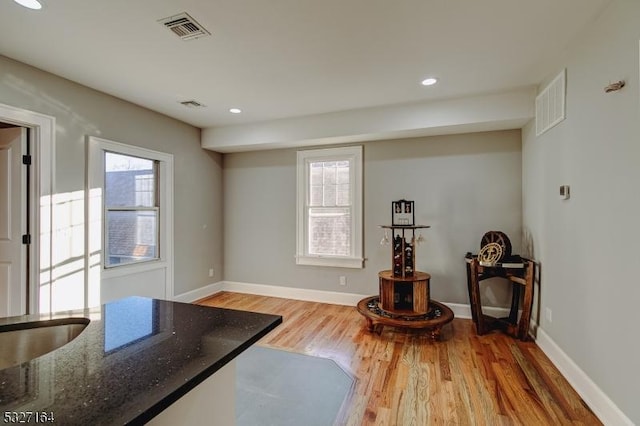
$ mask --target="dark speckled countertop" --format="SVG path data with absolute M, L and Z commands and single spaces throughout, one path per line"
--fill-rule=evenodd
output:
M 82 333 L 69 343 L 49 353 L 19 365 L 0 370 L 0 413 L 15 411 L 27 411 L 53 413 L 55 424 L 77 425 L 141 424 L 152 418 L 225 365 L 282 322 L 282 317 L 278 316 L 136 297 L 131 297 L 107 304 L 95 309 L 54 314 L 0 318 L 0 332 L 14 328 L 15 324 L 66 317 L 87 318 L 91 320 Z

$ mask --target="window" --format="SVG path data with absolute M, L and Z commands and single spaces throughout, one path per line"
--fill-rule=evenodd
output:
M 159 203 L 158 196 L 158 161 L 108 151 L 104 151 L 105 175 L 104 179 L 105 227 L 105 267 L 159 259 L 158 240 Z
M 299 151 L 297 163 L 298 206 L 297 227 L 297 264 L 358 268 L 362 268 L 362 147 L 339 148 Z
M 174 158 L 171 154 L 88 135 L 87 140 L 86 218 L 87 222 L 86 242 L 88 246 L 87 296 L 90 306 L 121 298 L 131 294 L 160 298 L 172 298 L 174 294 L 173 281 L 174 259 L 173 240 Z

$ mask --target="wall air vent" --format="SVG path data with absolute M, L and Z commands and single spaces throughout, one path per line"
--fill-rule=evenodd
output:
M 165 27 L 169 29 L 183 40 L 190 40 L 211 35 L 208 31 L 187 13 L 183 12 L 160 20 L 158 22 L 162 23 Z
M 565 115 L 566 79 L 566 68 L 550 83 L 544 88 L 536 98 L 536 137 L 541 135 L 565 119 Z
M 187 101 L 183 101 L 179 103 L 182 105 L 191 108 L 203 108 L 207 106 L 195 100 L 189 100 Z

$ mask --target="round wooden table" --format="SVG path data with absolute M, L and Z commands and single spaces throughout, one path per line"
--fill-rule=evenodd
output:
M 453 320 L 454 316 L 453 311 L 445 305 L 433 300 L 429 300 L 429 309 L 427 313 L 419 316 L 398 314 L 387 311 L 380 307 L 380 297 L 376 295 L 362 299 L 357 305 L 358 312 L 364 316 L 367 322 L 368 331 L 374 331 L 380 334 L 384 326 L 400 327 L 418 329 L 427 329 L 432 339 L 436 340 L 440 338 L 441 330 L 442 327 Z

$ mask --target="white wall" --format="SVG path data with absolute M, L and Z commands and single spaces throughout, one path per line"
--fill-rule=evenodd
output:
M 53 208 L 61 221 L 58 240 L 54 242 L 56 263 L 68 266 L 84 256 L 84 233 L 81 222 L 84 203 L 85 167 L 85 136 L 90 135 L 173 154 L 175 171 L 174 208 L 175 225 L 175 268 L 174 293 L 179 294 L 202 287 L 222 277 L 222 164 L 221 155 L 200 148 L 200 130 L 189 125 L 15 61 L 0 55 L 0 103 L 56 117 L 55 198 L 61 204 Z M 70 273 L 60 273 L 55 285 L 67 289 L 76 296 L 83 286 L 84 270 L 77 267 Z M 74 210 L 73 219 L 62 220 L 61 212 Z M 219 278 L 208 278 L 208 268 L 215 268 Z M 81 293 L 77 300 L 82 301 Z
M 531 234 L 535 256 L 541 263 L 541 310 L 552 309 L 552 323 L 542 318 L 543 330 L 635 424 L 640 424 L 640 346 L 636 324 L 640 290 L 637 265 L 640 240 L 640 202 L 638 187 L 640 183 L 639 51 L 640 29 L 640 3 L 636 0 L 620 0 L 614 2 L 584 34 L 568 50 L 565 58 L 552 73 L 567 67 L 567 120 L 537 139 L 533 126 L 529 125 L 523 130 L 523 169 L 524 227 Z M 627 85 L 621 92 L 606 94 L 602 88 L 620 79 L 626 80 Z M 560 201 L 557 188 L 563 184 L 571 185 L 571 200 Z
M 391 224 L 391 201 L 403 198 L 415 200 L 416 223 L 430 225 L 431 229 L 422 232 L 427 242 L 416 250 L 417 267 L 432 274 L 431 288 L 433 299 L 450 302 L 468 303 L 464 257 L 467 251 L 478 252 L 482 235 L 489 230 L 501 230 L 509 234 L 517 251 L 521 237 L 521 133 L 516 131 L 506 131 L 371 142 L 364 144 L 364 225 L 366 268 L 359 270 L 295 265 L 296 219 L 296 150 L 289 149 L 229 154 L 224 156 L 225 281 L 231 281 L 360 294 L 376 294 L 378 290 L 378 271 L 390 268 L 391 247 L 379 245 L 382 233 L 378 225 Z M 487 304 L 502 306 L 510 302 L 502 285 L 489 285 L 485 295 Z M 340 275 L 347 276 L 347 287 L 339 286 Z

